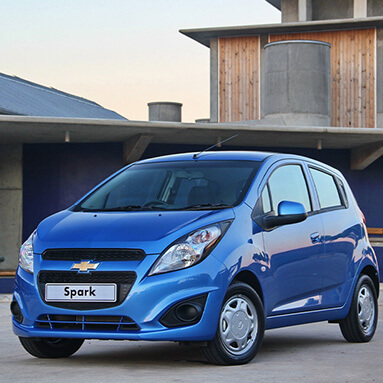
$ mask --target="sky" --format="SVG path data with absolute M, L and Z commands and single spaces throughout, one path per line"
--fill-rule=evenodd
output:
M 280 12 L 263 0 L 0 0 L 0 72 L 13 75 L 95 101 L 104 107 L 115 111 L 131 120 L 148 120 L 148 101 L 174 101 L 183 103 L 182 122 L 193 122 L 196 118 L 209 118 L 209 48 L 179 33 L 180 29 L 272 23 L 280 23 Z

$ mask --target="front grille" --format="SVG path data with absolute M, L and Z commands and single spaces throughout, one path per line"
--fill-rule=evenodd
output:
M 81 315 L 59 315 L 45 314 L 39 316 L 35 323 L 35 327 L 44 329 L 57 330 L 86 331 L 109 331 L 113 332 L 126 331 L 136 331 L 141 328 L 130 318 L 126 316 L 103 316 Z
M 122 272 L 99 272 L 79 273 L 75 271 L 41 271 L 38 276 L 38 285 L 40 294 L 45 303 L 51 306 L 79 310 L 88 310 L 105 308 L 117 306 L 125 300 L 136 279 L 136 273 L 132 271 Z M 91 284 L 98 283 L 117 283 L 117 302 L 45 302 L 45 283 L 66 283 L 70 284 L 83 283 Z
M 75 249 L 51 249 L 45 250 L 42 254 L 42 259 L 47 260 L 61 260 L 76 261 L 81 260 L 104 261 L 140 261 L 144 259 L 146 255 L 144 251 L 139 249 Z

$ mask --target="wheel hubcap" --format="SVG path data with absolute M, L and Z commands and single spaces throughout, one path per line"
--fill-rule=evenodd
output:
M 254 305 L 250 299 L 245 296 L 239 294 L 232 297 L 227 301 L 221 313 L 220 322 L 220 335 L 223 346 L 231 353 L 236 355 L 240 355 L 246 352 L 252 346 L 256 339 L 257 334 L 258 322 L 257 313 Z
M 363 332 L 368 335 L 372 330 L 374 325 L 375 315 L 375 306 L 374 302 L 373 295 L 369 287 L 364 284 L 359 291 L 358 298 L 358 316 L 360 325 Z

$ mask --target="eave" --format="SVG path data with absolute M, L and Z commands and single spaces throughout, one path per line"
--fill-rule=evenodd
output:
M 183 29 L 179 32 L 208 47 L 210 46 L 210 40 L 220 38 L 231 37 L 252 36 L 265 35 L 273 33 L 290 33 L 309 32 L 329 30 L 361 29 L 368 28 L 383 27 L 383 17 L 369 17 L 367 18 L 331 20 L 326 20 L 303 22 L 282 23 L 274 24 L 248 25 L 242 26 L 224 27 L 189 29 Z
M 371 128 L 308 127 L 288 126 L 254 126 L 236 123 L 181 123 L 84 119 L 46 118 L 11 116 L 0 116 L 0 144 L 57 143 L 64 143 L 66 130 L 70 133 L 70 143 L 122 142 L 130 150 L 135 150 L 134 160 L 149 143 L 162 144 L 192 144 L 208 146 L 233 135 L 240 134 L 235 138 L 224 145 L 260 148 L 264 147 L 341 149 L 351 150 L 352 168 L 361 170 L 380 157 L 383 145 L 383 129 Z M 125 158 L 132 158 L 129 153 L 125 153 Z

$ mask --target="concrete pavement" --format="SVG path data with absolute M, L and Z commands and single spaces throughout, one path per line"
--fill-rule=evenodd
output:
M 281 382 L 285 383 L 310 382 L 383 382 L 383 307 L 380 305 L 380 318 L 377 332 L 373 340 L 366 344 L 351 344 L 344 341 L 338 326 L 325 323 L 312 324 L 267 331 L 261 351 L 253 361 L 247 365 L 231 367 L 221 367 L 207 364 L 197 347 L 182 347 L 175 343 L 166 342 L 86 341 L 80 350 L 71 358 L 51 360 L 35 358 L 26 353 L 12 332 L 9 309 L 10 296 L 1 296 L 0 305 L 0 381 L 4 383 L 13 382 L 43 383 L 78 382 L 144 382 L 212 382 Z

